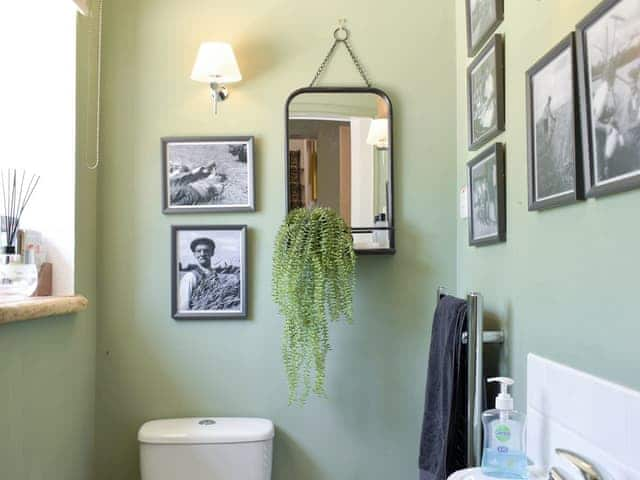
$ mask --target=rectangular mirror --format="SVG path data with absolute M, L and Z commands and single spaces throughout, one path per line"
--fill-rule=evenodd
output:
M 391 103 L 385 92 L 372 88 L 303 88 L 292 93 L 287 102 L 286 117 L 287 209 L 320 207 L 329 207 L 339 213 L 351 229 L 356 252 L 386 254 L 395 252 L 393 220 L 393 160 Z

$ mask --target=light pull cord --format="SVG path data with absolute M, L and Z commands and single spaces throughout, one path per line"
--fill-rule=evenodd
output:
M 96 148 L 95 153 L 96 155 L 94 164 L 86 166 L 91 170 L 96 170 L 100 164 L 101 116 L 101 90 L 102 80 L 101 75 L 102 53 L 103 14 L 103 0 L 96 0 L 97 30 L 97 58 L 96 73 L 97 77 L 96 82 L 96 130 L 95 134 Z M 91 57 L 91 49 L 88 49 L 88 64 Z M 90 83 L 91 76 L 88 74 L 88 83 Z

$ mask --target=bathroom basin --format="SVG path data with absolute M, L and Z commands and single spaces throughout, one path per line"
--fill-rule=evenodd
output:
M 447 480 L 481 480 L 490 479 L 493 477 L 489 477 L 481 473 L 481 468 L 477 467 L 475 468 L 470 468 L 458 471 L 449 476 Z
M 452 474 L 448 477 L 448 480 L 497 480 L 496 477 L 491 477 L 483 474 L 480 467 L 476 467 L 457 471 Z M 539 468 L 532 466 L 528 468 L 529 480 L 542 480 L 547 478 L 545 472 Z

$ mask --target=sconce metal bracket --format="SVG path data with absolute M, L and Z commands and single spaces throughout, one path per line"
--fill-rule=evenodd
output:
M 223 85 L 215 83 L 210 84 L 212 102 L 213 104 L 213 108 L 214 114 L 218 114 L 218 103 L 226 100 L 229 96 L 229 92 L 227 88 Z

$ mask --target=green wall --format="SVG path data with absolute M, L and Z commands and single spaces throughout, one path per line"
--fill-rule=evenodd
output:
M 499 30 L 505 34 L 506 50 L 506 133 L 497 138 L 506 144 L 507 196 L 507 243 L 478 248 L 468 246 L 466 220 L 458 220 L 458 287 L 460 295 L 474 289 L 484 294 L 490 325 L 500 324 L 507 331 L 507 343 L 503 353 L 504 369 L 521 382 L 525 380 L 527 353 L 533 352 L 633 388 L 640 389 L 640 378 L 637 373 L 637 340 L 640 335 L 640 326 L 635 300 L 638 282 L 637 270 L 640 227 L 637 220 L 640 191 L 628 192 L 539 213 L 527 211 L 526 132 L 525 105 L 525 71 L 566 35 L 597 4 L 599 0 L 563 0 L 561 7 L 556 1 L 505 1 L 505 20 Z M 456 0 L 457 36 L 458 187 L 464 186 L 467 161 L 474 156 L 467 151 L 465 74 L 467 64 L 464 22 L 464 0 Z M 524 388 L 515 388 L 520 407 L 524 406 Z
M 368 0 L 309 2 L 290 0 L 245 0 L 218 2 L 199 0 L 111 0 L 105 3 L 105 19 L 102 163 L 98 189 L 98 289 L 100 293 L 97 353 L 96 444 L 98 479 L 138 479 L 137 428 L 148 419 L 200 415 L 241 415 L 270 417 L 277 425 L 273 480 L 332 480 L 415 477 L 430 324 L 437 284 L 455 285 L 455 202 L 443 209 L 443 199 L 455 197 L 455 61 L 454 4 L 435 0 L 400 2 L 391 8 L 373 8 Z M 328 399 L 310 401 L 306 408 L 288 407 L 285 377 L 280 356 L 281 321 L 271 300 L 271 252 L 276 230 L 284 215 L 284 103 L 290 91 L 308 84 L 327 51 L 338 16 L 352 21 L 353 45 L 375 84 L 388 92 L 395 107 L 396 147 L 397 255 L 390 257 L 359 257 L 354 325 L 332 325 L 333 350 L 328 359 Z M 174 224 L 249 224 L 249 320 L 176 322 L 170 318 L 170 226 Z M 167 135 L 233 135 L 256 135 L 257 213 L 244 214 L 165 215 L 161 214 L 160 137 Z M 204 40 L 232 41 L 244 78 L 242 82 L 231 86 L 231 96 L 215 118 L 211 115 L 207 86 L 188 79 L 199 43 Z M 358 83 L 358 74 L 341 48 L 323 83 Z
M 478 249 L 467 246 L 467 221 L 454 219 L 458 188 L 464 184 L 468 153 L 466 124 L 464 0 L 445 6 L 436 0 L 400 3 L 392 9 L 376 10 L 363 0 L 302 5 L 292 0 L 246 0 L 218 5 L 202 0 L 112 0 L 105 3 L 105 30 L 102 164 L 99 176 L 83 166 L 93 155 L 95 28 L 79 19 L 77 226 L 77 289 L 90 299 L 90 308 L 81 314 L 0 326 L 0 467 L 3 478 L 85 480 L 96 467 L 97 479 L 138 479 L 136 429 L 148 419 L 192 415 L 243 415 L 268 417 L 276 422 L 274 480 L 309 479 L 414 478 L 434 289 L 440 284 L 484 293 L 488 325 L 507 330 L 507 342 L 502 352 L 503 369 L 524 382 L 527 352 L 534 352 L 637 389 L 640 382 L 634 370 L 640 326 L 633 308 L 640 229 L 635 222 L 640 191 L 625 193 L 540 213 L 527 213 L 525 103 L 524 71 L 571 30 L 598 0 L 564 0 L 561 8 L 554 2 L 505 2 L 506 77 L 506 133 L 497 139 L 507 145 L 507 243 Z M 332 326 L 333 349 L 328 360 L 328 399 L 313 400 L 303 409 L 286 405 L 286 383 L 280 359 L 280 320 L 270 298 L 270 252 L 277 226 L 284 213 L 284 101 L 291 90 L 307 84 L 326 52 L 337 15 L 351 19 L 355 46 L 375 84 L 389 92 L 395 109 L 398 252 L 394 257 L 359 257 L 355 324 Z M 249 224 L 250 319 L 239 321 L 175 322 L 170 318 L 169 227 L 180 224 Z M 160 137 L 167 135 L 256 135 L 257 213 L 165 216 L 160 213 Z M 210 115 L 206 86 L 187 79 L 200 40 L 232 41 L 244 76 L 216 118 Z M 340 51 L 323 84 L 357 83 L 359 77 Z M 520 406 L 524 406 L 524 388 L 515 390 Z
M 95 64 L 95 38 L 86 20 L 80 17 L 78 25 L 78 120 L 77 139 L 76 282 L 77 291 L 89 298 L 89 308 L 82 313 L 3 325 L 0 326 L 0 439 L 0 478 L 22 480 L 84 480 L 92 478 L 94 454 L 95 331 L 96 307 L 96 227 L 96 174 L 84 167 L 87 154 L 94 151 L 95 113 L 95 92 L 88 87 L 88 80 L 96 74 L 89 66 L 87 59 Z

